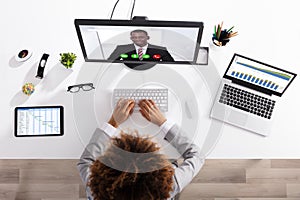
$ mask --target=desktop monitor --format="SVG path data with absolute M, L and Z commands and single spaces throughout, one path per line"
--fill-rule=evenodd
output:
M 141 69 L 147 68 L 158 63 L 163 64 L 202 64 L 199 61 L 199 52 L 203 28 L 203 22 L 179 21 L 138 20 L 108 20 L 86 19 L 75 19 L 75 25 L 80 44 L 86 62 L 104 62 L 123 63 L 132 68 L 138 68 L 142 65 Z M 139 47 L 144 45 L 146 48 L 138 50 Z

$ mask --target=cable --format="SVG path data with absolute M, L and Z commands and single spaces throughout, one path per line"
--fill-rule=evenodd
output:
M 117 0 L 113 8 L 110 18 L 110 21 L 112 19 L 113 15 L 114 12 L 116 7 L 120 0 Z
M 131 21 L 132 19 L 132 17 L 135 5 L 136 0 L 134 0 L 132 7 L 130 18 Z

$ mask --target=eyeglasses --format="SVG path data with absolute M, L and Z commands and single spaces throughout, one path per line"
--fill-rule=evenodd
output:
M 95 89 L 95 87 L 93 87 L 93 83 L 84 83 L 86 84 L 81 84 L 69 86 L 68 87 L 67 91 L 73 93 L 79 92 L 80 88 L 84 91 L 89 91 L 93 89 Z

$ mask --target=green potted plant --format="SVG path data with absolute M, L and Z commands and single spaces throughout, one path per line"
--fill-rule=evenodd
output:
M 68 68 L 72 68 L 73 64 L 75 61 L 77 57 L 76 54 L 72 53 L 60 53 L 60 61 L 68 70 Z

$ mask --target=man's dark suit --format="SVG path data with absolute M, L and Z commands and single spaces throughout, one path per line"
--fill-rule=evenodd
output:
M 118 45 L 116 48 L 109 57 L 108 60 L 112 60 L 113 61 L 117 60 L 134 61 L 139 61 L 139 59 L 137 58 L 132 58 L 131 55 L 133 54 L 137 54 L 134 44 L 128 44 L 126 45 Z M 145 54 L 147 54 L 151 57 L 147 59 L 143 59 L 143 61 L 161 61 L 174 62 L 174 60 L 172 56 L 170 54 L 165 47 L 158 46 L 149 44 Z M 126 58 L 121 58 L 120 55 L 122 54 L 126 54 L 129 56 Z M 158 55 L 161 57 L 158 59 L 153 57 L 156 57 L 153 55 Z

